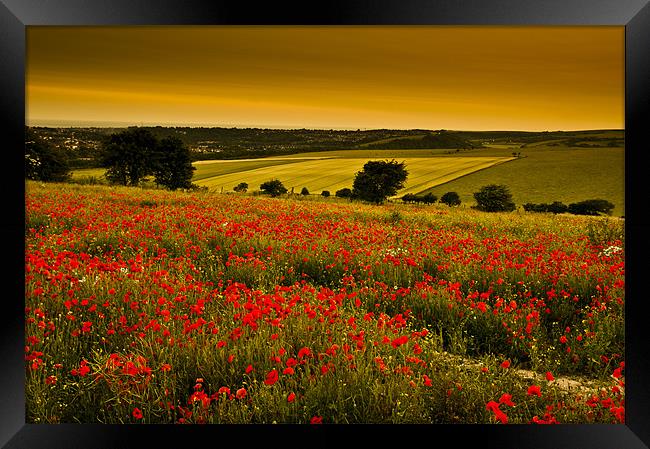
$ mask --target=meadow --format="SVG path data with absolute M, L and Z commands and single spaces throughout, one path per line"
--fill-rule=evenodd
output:
M 150 423 L 623 423 L 625 408 L 624 315 L 625 294 L 625 249 L 623 219 L 530 213 L 484 213 L 462 206 L 389 204 L 373 206 L 332 199 L 280 198 L 207 192 L 175 192 L 130 188 L 28 182 L 26 186 L 25 263 L 25 344 L 27 423 Z

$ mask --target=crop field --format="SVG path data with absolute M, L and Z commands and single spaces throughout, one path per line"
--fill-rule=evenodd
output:
M 368 158 L 349 158 L 334 158 L 299 161 L 292 160 L 288 163 L 208 177 L 195 181 L 198 185 L 219 191 L 223 188 L 225 193 L 241 182 L 245 182 L 254 188 L 258 188 L 260 184 L 271 179 L 279 179 L 289 190 L 293 189 L 297 193 L 305 186 L 312 193 L 320 193 L 325 189 L 333 193 L 337 190 L 346 187 L 351 188 L 356 173 L 362 169 Z M 452 180 L 456 178 L 513 159 L 506 157 L 479 157 L 415 158 L 404 158 L 409 174 L 405 187 L 397 194 L 415 193 L 432 186 Z M 225 162 L 216 162 L 201 167 L 224 166 Z
M 490 423 L 494 424 L 621 423 L 625 421 L 625 248 L 623 219 L 526 213 L 483 213 L 469 208 L 399 204 L 373 206 L 339 200 L 292 198 L 32 182 L 26 183 L 25 264 L 25 369 L 26 423 Z
M 623 148 L 566 148 L 540 145 L 518 149 L 505 149 L 473 150 L 467 151 L 465 155 L 486 154 L 505 156 L 514 151 L 522 152 L 523 157 L 502 165 L 496 165 L 488 170 L 475 172 L 425 190 L 439 196 L 449 191 L 456 191 L 464 203 L 474 204 L 473 193 L 485 185 L 495 183 L 507 185 L 512 193 L 514 202 L 518 205 L 526 203 L 550 203 L 560 201 L 566 204 L 596 198 L 606 199 L 615 205 L 613 216 L 625 216 L 625 157 Z

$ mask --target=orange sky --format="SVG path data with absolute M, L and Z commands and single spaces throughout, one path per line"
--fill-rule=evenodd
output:
M 28 26 L 27 31 L 26 106 L 28 124 L 54 126 L 72 121 L 139 124 L 329 128 L 407 128 L 474 130 L 557 130 L 624 128 L 624 27 L 364 26 L 188 26 L 50 27 Z

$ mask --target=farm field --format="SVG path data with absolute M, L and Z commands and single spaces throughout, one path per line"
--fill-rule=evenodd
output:
M 305 186 L 310 192 L 319 194 L 324 190 L 328 190 L 332 193 L 339 189 L 352 186 L 355 173 L 362 169 L 368 158 L 333 158 L 303 161 L 294 161 L 281 165 L 267 166 L 260 168 L 203 178 L 194 182 L 213 191 L 232 191 L 232 188 L 242 181 L 256 187 L 270 179 L 280 179 L 289 190 L 298 193 Z M 416 193 L 430 186 L 449 181 L 455 178 L 511 160 L 507 157 L 457 157 L 439 158 L 429 157 L 419 158 L 403 158 L 410 173 L 404 187 L 397 194 Z M 225 165 L 222 161 L 214 165 Z M 212 167 L 207 163 L 204 167 Z
M 625 251 L 623 221 L 613 218 L 525 213 L 483 213 L 467 208 L 397 204 L 373 206 L 349 202 L 131 188 L 26 182 L 25 267 L 26 421 L 30 423 L 525 423 L 624 423 L 625 399 L 624 324 Z
M 542 145 L 517 149 L 506 149 L 468 150 L 464 155 L 487 154 L 495 156 L 506 156 L 517 150 L 524 156 L 504 165 L 496 165 L 488 170 L 472 173 L 425 190 L 439 196 L 449 191 L 456 191 L 464 203 L 474 204 L 472 193 L 487 184 L 495 183 L 507 185 L 512 193 L 514 202 L 518 205 L 526 203 L 550 203 L 560 201 L 566 204 L 594 198 L 606 199 L 615 205 L 613 216 L 625 216 L 625 157 L 623 148 L 571 148 Z

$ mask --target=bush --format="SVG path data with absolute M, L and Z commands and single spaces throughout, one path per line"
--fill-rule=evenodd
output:
M 603 214 L 610 215 L 615 206 L 609 201 L 602 199 L 590 199 L 592 200 L 587 200 L 576 203 L 571 203 L 568 207 L 568 212 L 577 215 L 591 215 L 595 216 Z
M 404 202 L 407 203 L 411 203 L 418 202 L 418 200 L 419 200 L 415 194 L 410 194 L 410 193 L 405 195 L 400 199 Z
M 305 187 L 303 187 L 300 193 L 301 195 L 305 196 L 310 194 L 308 189 Z
M 274 197 L 278 196 L 278 195 L 287 193 L 287 190 L 282 183 L 282 182 L 276 179 L 275 179 L 264 182 L 260 186 L 260 190 L 264 193 L 268 194 Z
M 428 193 L 422 197 L 421 200 L 423 203 L 428 204 L 432 204 L 436 202 L 438 198 L 434 195 L 432 193 Z
M 233 187 L 233 190 L 236 192 L 246 192 L 248 188 L 249 187 L 247 183 L 243 182 L 242 182 L 237 185 L 238 186 Z
M 343 189 L 338 190 L 335 192 L 335 196 L 341 198 L 350 198 L 352 194 L 352 193 L 351 189 L 347 188 L 343 188 Z
M 443 194 L 441 198 L 440 197 L 440 202 L 449 206 L 456 206 L 461 204 L 461 201 L 459 196 L 457 192 L 448 192 L 444 194 Z
M 503 185 L 490 184 L 483 187 L 477 192 L 473 194 L 477 204 L 476 208 L 481 211 L 490 212 L 513 211 L 516 207 L 512 200 L 512 196 L 507 186 Z
M 550 212 L 556 214 L 567 212 L 568 206 L 560 202 L 556 201 L 551 204 L 543 203 L 538 204 L 532 203 L 527 203 L 523 205 L 524 211 L 537 212 Z
M 330 192 L 326 190 L 325 190 L 321 192 L 321 195 L 324 197 L 328 197 L 330 196 Z

